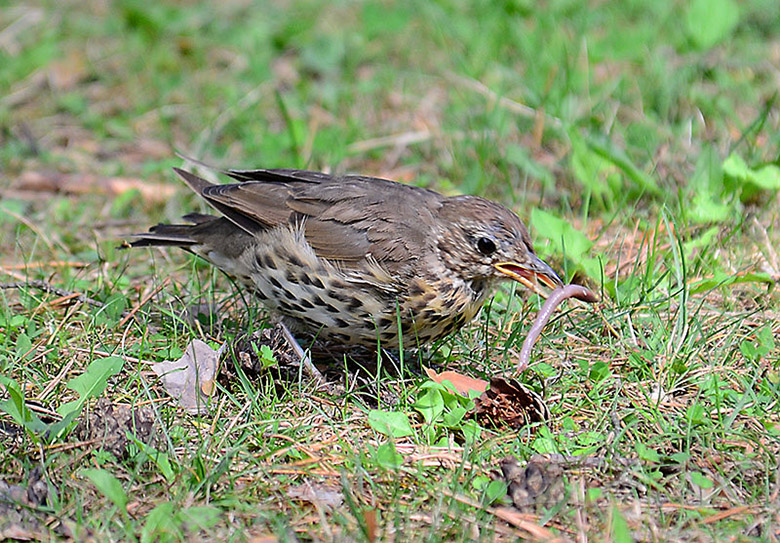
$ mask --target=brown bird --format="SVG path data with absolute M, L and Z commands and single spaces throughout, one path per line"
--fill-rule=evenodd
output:
M 476 196 L 446 197 L 434 191 L 377 178 L 351 175 L 335 176 L 317 172 L 287 169 L 222 172 L 239 182 L 217 186 L 185 170 L 173 169 L 196 192 L 224 217 L 193 213 L 183 218 L 192 224 L 160 224 L 135 237 L 132 246 L 178 246 L 199 255 L 246 286 L 292 331 L 310 334 L 321 340 L 371 347 L 410 348 L 447 336 L 471 320 L 500 281 L 513 279 L 535 289 L 535 278 L 553 288 L 563 284 L 553 270 L 535 255 L 527 229 L 516 214 L 501 205 Z

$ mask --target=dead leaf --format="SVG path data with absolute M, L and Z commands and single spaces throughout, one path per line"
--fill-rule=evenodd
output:
M 307 481 L 300 485 L 288 488 L 286 492 L 287 497 L 292 499 L 309 502 L 319 508 L 333 509 L 339 507 L 343 502 L 344 498 L 340 488 L 330 485 Z
M 213 393 L 218 363 L 223 347 L 218 351 L 214 350 L 201 340 L 195 339 L 187 347 L 183 356 L 175 361 L 169 361 L 153 364 L 152 368 L 160 378 L 166 390 L 172 397 L 176 398 L 184 409 L 190 414 L 203 414 L 208 412 L 208 401 Z
M 13 189 L 40 192 L 61 192 L 73 194 L 102 194 L 112 196 L 116 196 L 135 189 L 139 191 L 142 198 L 147 202 L 158 203 L 167 201 L 175 194 L 176 188 L 171 185 L 150 182 L 142 179 L 129 177 L 109 177 L 90 174 L 72 174 L 53 171 L 26 171 L 21 173 L 13 187 Z
M 429 368 L 424 368 L 425 373 L 429 376 L 430 379 L 440 384 L 444 384 L 444 381 L 449 381 L 457 392 L 467 397 L 469 391 L 475 391 L 480 393 L 484 393 L 488 386 L 488 382 L 483 380 L 474 378 L 451 371 L 445 371 L 438 374 L 433 370 Z
M 475 407 L 468 413 L 482 425 L 500 426 L 505 425 L 515 429 L 519 429 L 530 423 L 542 422 L 550 418 L 549 410 L 539 394 L 522 384 L 514 380 L 501 377 L 492 377 L 489 388 L 479 397 L 475 399 Z
M 363 515 L 366 527 L 367 534 L 367 538 L 370 543 L 376 542 L 378 525 L 377 520 L 377 509 L 367 509 L 363 511 Z

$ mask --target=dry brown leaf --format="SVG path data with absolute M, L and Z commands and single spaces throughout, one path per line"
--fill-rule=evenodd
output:
M 183 356 L 175 361 L 169 361 L 153 364 L 152 369 L 160 378 L 166 390 L 172 397 L 176 398 L 184 409 L 191 414 L 203 414 L 208 412 L 208 401 L 213 393 L 218 362 L 222 349 L 216 351 L 202 341 L 195 339 L 187 347 Z
M 307 481 L 300 485 L 288 488 L 286 492 L 287 497 L 292 499 L 310 502 L 318 508 L 323 507 L 329 509 L 340 507 L 343 502 L 344 498 L 340 488 L 330 485 Z
M 449 381 L 457 392 L 464 396 L 468 396 L 469 391 L 475 391 L 480 393 L 484 393 L 488 385 L 487 381 L 466 376 L 453 371 L 445 371 L 438 374 L 433 370 L 429 368 L 424 368 L 425 373 L 428 375 L 430 379 L 440 384 L 444 384 L 445 381 Z
M 377 509 L 367 509 L 363 511 L 363 514 L 366 526 L 367 536 L 369 543 L 373 543 L 376 542 L 378 525 L 377 520 Z

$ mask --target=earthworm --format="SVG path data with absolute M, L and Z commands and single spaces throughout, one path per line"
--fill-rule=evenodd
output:
M 553 291 L 544 303 L 528 333 L 522 347 L 518 362 L 518 372 L 523 370 L 529 365 L 532 349 L 542 330 L 550 318 L 555 309 L 563 300 L 573 297 L 585 302 L 592 303 L 598 301 L 598 297 L 591 291 L 587 288 L 580 285 L 570 284 L 558 288 Z

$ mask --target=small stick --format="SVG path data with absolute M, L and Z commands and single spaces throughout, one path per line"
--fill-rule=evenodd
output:
M 304 371 L 315 383 L 320 388 L 328 385 L 324 377 L 312 362 L 311 357 L 308 351 L 304 351 L 287 326 L 282 322 L 279 323 L 283 335 L 289 346 L 295 351 L 296 355 L 300 357 L 302 367 Z
M 167 277 L 163 282 L 142 298 L 139 302 L 131 311 L 127 312 L 117 326 L 119 329 L 123 328 L 128 321 L 154 296 L 158 293 L 170 282 L 171 278 Z
M 538 314 L 533 324 L 530 329 L 522 347 L 518 362 L 518 372 L 523 371 L 529 364 L 531 355 L 531 351 L 534 345 L 557 306 L 564 300 L 573 297 L 585 302 L 592 303 L 598 301 L 598 297 L 593 292 L 581 285 L 569 284 L 554 290 L 547 299 Z
M 102 307 L 106 305 L 83 294 L 73 292 L 53 286 L 46 282 L 41 280 L 32 280 L 26 282 L 4 283 L 0 284 L 0 289 L 14 289 L 35 288 L 43 291 L 47 293 L 54 294 L 61 297 L 74 297 L 77 301 L 98 307 Z

